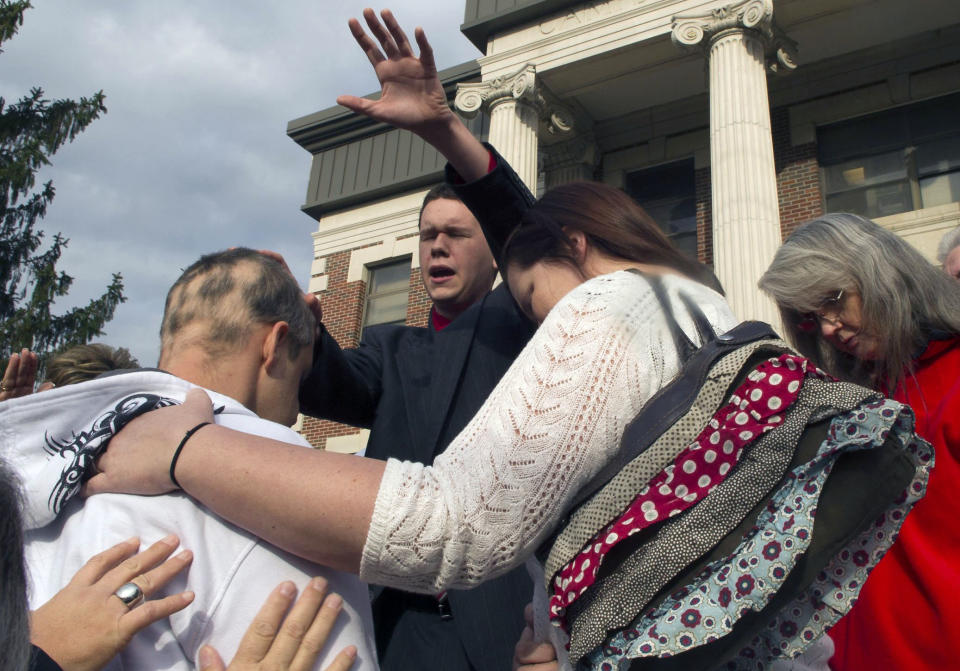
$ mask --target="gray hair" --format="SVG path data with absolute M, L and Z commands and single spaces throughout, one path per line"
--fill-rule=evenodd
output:
M 243 342 L 249 337 L 251 324 L 270 324 L 283 321 L 289 325 L 289 357 L 295 358 L 303 347 L 313 346 L 315 321 L 304 300 L 299 286 L 287 269 L 277 262 L 254 250 L 243 248 L 229 250 L 206 255 L 186 269 L 168 292 L 161 329 L 162 358 L 186 325 L 196 322 L 205 322 L 205 335 L 201 344 L 210 356 L 216 356 Z
M 23 553 L 22 506 L 19 482 L 12 470 L 0 458 L 0 586 L 0 666 L 5 669 L 26 670 L 30 657 L 29 615 L 27 597 L 27 577 Z
M 831 373 L 840 377 L 871 385 L 883 384 L 892 390 L 904 374 L 913 371 L 912 363 L 933 330 L 954 334 L 960 333 L 960 286 L 926 260 L 919 252 L 897 235 L 857 214 L 826 214 L 802 225 L 791 234 L 777 252 L 772 263 L 759 282 L 759 287 L 774 299 L 779 308 L 787 338 L 803 353 Z M 878 339 L 880 356 L 876 361 L 865 362 L 838 351 L 821 338 L 820 331 L 806 333 L 797 327 L 804 316 L 819 309 L 825 299 L 841 289 L 857 291 L 863 299 L 862 328 Z
M 948 232 L 942 237 L 937 249 L 937 260 L 942 266 L 946 261 L 946 259 L 952 251 L 960 245 L 960 225 L 958 227 Z

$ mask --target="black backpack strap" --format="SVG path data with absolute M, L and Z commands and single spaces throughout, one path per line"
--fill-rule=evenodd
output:
M 744 345 L 758 340 L 779 338 L 770 326 L 762 322 L 743 322 L 732 330 L 716 336 L 684 363 L 678 375 L 651 398 L 625 428 L 618 452 L 577 494 L 571 502 L 569 510 L 574 510 L 614 477 L 622 468 L 641 454 L 688 411 L 711 369 L 719 358 Z
M 643 452 L 688 411 L 711 369 L 718 359 L 743 345 L 763 339 L 780 339 L 768 324 L 754 321 L 744 322 L 724 334 L 716 334 L 711 324 L 697 304 L 686 295 L 680 296 L 692 316 L 704 346 L 697 348 L 678 324 L 660 277 L 647 275 L 635 269 L 629 269 L 647 279 L 655 296 L 663 310 L 681 361 L 681 367 L 676 377 L 651 397 L 626 427 L 622 436 L 619 451 L 575 495 L 556 529 L 561 529 L 566 525 L 574 511 L 616 476 L 619 471 Z M 556 534 L 556 530 L 538 547 L 537 556 L 544 560 Z

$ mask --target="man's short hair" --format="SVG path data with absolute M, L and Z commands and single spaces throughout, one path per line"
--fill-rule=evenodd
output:
M 427 205 L 434 200 L 443 199 L 453 200 L 458 202 L 462 202 L 460 198 L 451 186 L 444 182 L 435 186 L 428 191 L 423 200 L 418 217 L 418 228 L 422 222 L 422 218 L 423 212 Z
M 205 322 L 205 336 L 200 344 L 212 357 L 242 343 L 249 338 L 251 324 L 272 324 L 284 320 L 289 326 L 289 356 L 294 359 L 303 347 L 312 346 L 316 324 L 297 282 L 281 264 L 256 251 L 244 247 L 229 250 L 205 255 L 185 270 L 171 288 L 167 296 L 161 330 L 161 347 L 165 352 L 186 326 L 199 321 Z

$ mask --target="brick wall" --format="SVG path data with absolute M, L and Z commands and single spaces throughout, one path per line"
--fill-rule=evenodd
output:
M 823 214 L 823 203 L 815 143 L 808 143 L 792 147 L 790 139 L 788 110 L 784 108 L 772 109 L 771 118 L 781 224 L 781 231 L 784 238 L 790 234 L 800 223 Z
M 411 269 L 406 322 L 409 326 L 426 327 L 429 322 L 429 316 L 432 303 L 422 283 L 420 273 L 420 267 Z
M 355 347 L 359 342 L 367 284 L 363 281 L 347 282 L 347 274 L 352 249 L 326 257 L 327 289 L 318 294 L 323 310 L 324 324 L 331 335 L 342 347 Z M 411 268 L 406 324 L 414 326 L 427 326 L 431 303 L 421 282 L 419 268 Z M 323 448 L 328 437 L 344 436 L 358 433 L 355 427 L 304 416 L 301 432 L 314 447 Z
M 788 111 L 785 107 L 772 110 L 771 117 L 782 237 L 786 238 L 800 223 L 823 214 L 823 203 L 815 143 L 791 146 Z M 712 264 L 712 208 L 710 167 L 695 170 L 695 181 L 697 208 L 698 256 L 702 262 Z
M 358 342 L 366 288 L 365 281 L 346 282 L 350 259 L 350 251 L 344 251 L 326 257 L 326 273 L 328 280 L 327 289 L 318 294 L 323 310 L 323 320 L 326 328 L 337 342 L 343 347 L 354 347 Z M 310 417 L 304 417 L 301 433 L 314 447 L 323 448 L 327 437 L 350 435 L 357 432 L 357 428 L 324 420 L 320 420 Z
M 415 268 L 411 267 L 406 322 L 407 325 L 419 327 L 426 327 L 429 322 L 429 315 L 432 304 L 422 282 L 419 267 Z M 415 233 L 407 237 L 419 236 Z

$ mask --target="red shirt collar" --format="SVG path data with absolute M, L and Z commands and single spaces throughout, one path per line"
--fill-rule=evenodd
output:
M 449 325 L 453 321 L 436 311 L 435 307 L 431 307 L 430 318 L 430 324 L 435 331 L 441 331 Z

